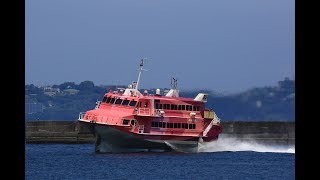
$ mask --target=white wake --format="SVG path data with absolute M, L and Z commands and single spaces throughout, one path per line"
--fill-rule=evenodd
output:
M 292 146 L 286 145 L 272 145 L 260 144 L 256 142 L 253 140 L 247 140 L 245 141 L 234 138 L 220 136 L 218 140 L 216 141 L 211 142 L 203 146 L 200 146 L 199 151 L 200 152 L 211 152 L 232 151 L 247 151 L 264 152 L 285 153 L 295 153 L 295 147 L 293 144 Z

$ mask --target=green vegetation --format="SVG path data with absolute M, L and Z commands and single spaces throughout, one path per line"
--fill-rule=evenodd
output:
M 272 87 L 253 88 L 241 93 L 230 95 L 221 95 L 209 90 L 180 91 L 180 96 L 193 98 L 200 92 L 205 92 L 209 94 L 208 102 L 206 104 L 206 108 L 212 108 L 222 120 L 232 120 L 255 121 L 263 120 L 282 121 L 295 121 L 295 81 L 287 78 L 283 81 L 279 81 L 278 86 Z M 95 86 L 93 82 L 89 81 L 85 81 L 78 84 L 73 83 L 75 82 L 66 82 L 62 84 L 44 87 L 38 87 L 33 85 L 33 84 L 25 86 L 25 92 L 26 112 L 25 116 L 26 120 L 35 120 L 39 119 L 44 120 L 77 120 L 79 112 L 84 112 L 94 108 L 96 100 L 101 100 L 104 94 L 110 89 L 122 88 L 127 87 L 122 85 L 120 86 L 109 85 L 103 86 Z M 155 89 L 150 89 L 148 93 L 154 93 Z M 34 104 L 39 105 L 41 106 L 34 106 Z

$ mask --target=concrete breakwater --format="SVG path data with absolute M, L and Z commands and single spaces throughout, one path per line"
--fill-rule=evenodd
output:
M 226 137 L 235 138 L 241 141 L 254 141 L 259 143 L 274 144 L 281 144 L 290 145 L 295 144 L 295 122 L 267 122 L 263 121 L 259 122 L 231 121 L 223 121 L 221 123 L 223 130 L 222 136 Z M 26 121 L 26 143 L 94 143 L 95 139 L 94 135 L 90 133 L 89 129 L 75 121 Z

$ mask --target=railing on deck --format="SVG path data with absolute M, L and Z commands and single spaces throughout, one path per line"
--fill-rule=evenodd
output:
M 151 112 L 149 108 L 138 108 L 137 111 L 137 115 L 144 115 L 148 116 L 152 114 L 149 112 Z
M 126 125 L 123 125 L 122 122 L 122 118 L 116 117 L 96 116 L 98 115 L 86 115 L 86 113 L 84 112 L 80 112 L 79 115 L 78 121 L 79 120 L 89 121 L 93 123 L 97 123 L 113 125 L 117 125 L 130 126 L 130 124 Z
M 100 106 L 102 102 L 103 101 L 97 101 L 96 104 L 95 109 L 98 109 Z
M 142 108 L 137 108 L 136 110 L 136 114 L 142 116 L 163 116 L 164 112 L 164 111 L 158 109 Z

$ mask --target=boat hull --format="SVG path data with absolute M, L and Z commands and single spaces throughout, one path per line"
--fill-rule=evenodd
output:
M 90 128 L 91 132 L 95 134 L 96 141 L 95 142 L 95 151 L 99 153 L 111 153 L 134 152 L 167 152 L 171 151 L 184 152 L 198 152 L 199 142 L 199 138 L 192 137 L 186 138 L 183 140 L 179 140 L 179 138 L 164 139 L 163 137 L 151 136 L 141 134 L 137 134 L 120 130 L 113 126 L 109 126 L 107 125 L 81 122 Z

